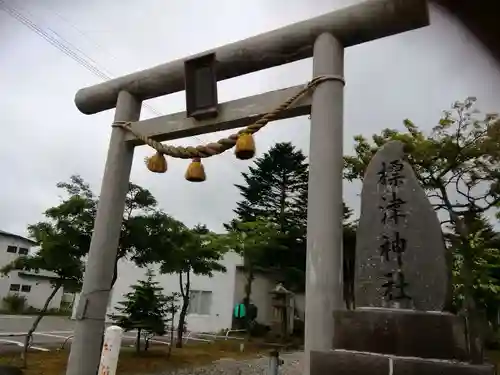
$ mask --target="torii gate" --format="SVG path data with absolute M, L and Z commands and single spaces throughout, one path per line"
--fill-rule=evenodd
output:
M 271 112 L 265 121 L 311 114 L 309 191 L 307 227 L 306 307 L 305 316 L 305 373 L 309 372 L 308 353 L 312 350 L 328 350 L 332 347 L 333 323 L 333 310 L 343 309 L 342 288 L 342 234 L 343 126 L 344 48 L 429 25 L 428 8 L 425 0 L 368 0 L 358 4 L 234 43 L 184 59 L 177 60 L 80 90 L 76 95 L 75 103 L 83 114 L 93 114 L 109 109 L 116 108 L 100 196 L 81 297 L 76 316 L 75 336 L 68 362 L 67 375 L 95 375 L 99 364 L 104 324 L 125 201 L 135 146 L 142 144 L 133 133 L 157 142 L 247 126 Z M 302 85 L 218 104 L 215 85 L 219 81 L 313 56 L 313 77 L 318 78 L 309 88 L 313 93 L 291 101 L 290 97 L 308 93 Z M 172 114 L 139 122 L 142 101 L 180 91 L 186 90 L 187 112 Z M 208 156 L 206 150 L 198 153 L 201 158 Z

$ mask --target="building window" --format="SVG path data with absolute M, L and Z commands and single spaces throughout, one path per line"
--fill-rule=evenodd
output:
M 212 301 L 212 291 L 200 291 L 192 290 L 190 293 L 189 313 L 192 314 L 209 315 L 210 313 Z
M 19 248 L 19 255 L 28 255 L 29 251 L 28 248 Z
M 31 291 L 31 285 L 22 285 L 21 290 L 21 292 L 26 292 L 26 293 Z
M 8 246 L 7 248 L 7 252 L 10 253 L 17 253 L 17 247 L 15 246 Z
M 11 284 L 10 287 L 10 291 L 18 292 L 20 289 L 20 284 Z

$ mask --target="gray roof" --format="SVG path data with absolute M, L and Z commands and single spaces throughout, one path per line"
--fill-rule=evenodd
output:
M 34 246 L 38 244 L 34 241 L 25 237 L 15 234 L 0 230 L 0 236 L 8 237 L 17 239 L 29 242 L 30 243 Z

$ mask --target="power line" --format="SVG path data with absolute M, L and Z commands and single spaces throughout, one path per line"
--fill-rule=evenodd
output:
M 53 36 L 46 32 L 44 28 L 33 22 L 30 18 L 14 7 L 8 6 L 4 0 L 0 0 L 0 8 L 8 14 L 36 33 L 59 50 L 102 80 L 108 80 L 112 79 L 112 75 L 106 73 L 104 69 L 99 68 L 99 63 L 92 58 L 53 29 L 49 27 L 45 28 L 55 36 Z M 77 32 L 99 49 L 104 50 L 106 49 L 97 43 L 70 21 L 58 13 L 52 8 L 44 4 L 48 10 L 69 25 Z M 143 103 L 151 112 L 158 116 L 164 115 L 149 104 Z M 202 144 L 201 139 L 197 136 L 192 137 Z M 104 51 L 109 54 L 109 51 Z M 27 10 L 26 13 L 30 14 Z M 61 43 L 62 40 L 65 44 Z
M 68 25 L 80 35 L 95 46 L 102 51 L 106 52 L 113 60 L 117 60 L 117 58 L 113 55 L 104 47 L 93 39 L 86 33 L 80 29 L 73 23 L 67 18 L 62 15 L 58 12 L 52 7 L 45 3 L 42 3 L 38 5 L 41 5 L 47 9 L 48 11 L 52 13 L 58 18 Z
M 97 62 L 64 38 L 57 32 L 50 28 L 47 29 L 57 37 L 55 37 L 46 32 L 45 30 L 15 8 L 7 5 L 4 0 L 0 0 L 0 8 L 12 17 L 36 33 L 53 46 L 66 55 L 85 68 L 99 78 L 103 80 L 110 80 L 112 77 L 99 68 Z M 145 107 L 158 116 L 164 115 L 163 114 L 147 103 L 143 103 Z M 61 40 L 66 43 L 66 44 L 61 43 Z

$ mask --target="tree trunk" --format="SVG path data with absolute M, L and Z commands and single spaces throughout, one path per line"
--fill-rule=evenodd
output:
M 477 364 L 481 364 L 483 361 L 483 348 L 480 321 L 480 316 L 473 295 L 473 261 L 470 254 L 467 254 L 464 258 L 463 269 L 464 291 L 464 301 L 467 323 L 467 328 L 469 341 L 468 344 L 472 363 Z
M 139 329 L 141 328 L 137 329 L 136 347 L 136 353 L 140 353 L 141 345 L 140 341 L 141 337 L 141 329 Z
M 454 260 L 453 247 L 448 248 L 450 249 L 446 249 L 445 256 L 447 267 L 447 293 L 445 305 L 443 310 L 446 312 L 456 313 L 456 309 L 454 308 L 453 297 L 453 266 Z
M 115 283 L 116 283 L 118 275 L 118 268 L 117 264 L 119 260 L 119 258 L 118 257 L 115 261 L 114 266 L 114 271 L 113 276 L 110 287 L 110 292 L 113 288 Z
M 251 336 L 251 324 L 249 315 L 249 311 L 250 299 L 252 291 L 252 285 L 254 278 L 253 266 L 250 261 L 245 261 L 247 270 L 247 278 L 245 288 L 245 297 L 244 301 L 245 309 L 245 328 L 247 331 L 247 336 L 249 340 Z
M 25 338 L 24 346 L 23 351 L 21 355 L 23 362 L 23 367 L 26 368 L 27 364 L 27 354 L 30 342 L 34 333 L 45 314 L 51 301 L 61 287 L 61 284 L 55 284 L 51 293 L 45 302 L 44 306 L 42 308 L 34 321 Z
M 183 302 L 181 310 L 179 316 L 179 320 L 177 330 L 176 348 L 182 348 L 183 344 L 183 338 L 185 322 L 187 314 L 189 303 L 189 297 L 183 297 Z
M 173 344 L 174 338 L 174 327 L 175 309 L 173 302 L 172 305 L 171 315 L 170 334 L 170 344 L 168 350 L 168 357 L 170 358 L 172 351 Z
M 453 213 L 452 218 L 455 222 L 457 230 L 459 234 L 463 250 L 464 261 L 462 267 L 461 273 L 463 277 L 464 287 L 464 303 L 467 325 L 469 354 L 470 352 L 471 362 L 475 364 L 479 364 L 483 362 L 483 348 L 480 325 L 480 319 L 475 302 L 473 294 L 473 261 L 471 251 L 468 239 L 469 234 L 468 232 L 466 220 L 465 221 L 457 215 Z
M 177 330 L 176 348 L 182 348 L 183 344 L 182 339 L 183 341 L 184 328 L 187 314 L 190 300 L 190 274 L 189 269 L 186 273 L 186 283 L 184 286 L 182 276 L 183 272 L 179 272 L 179 278 L 181 294 L 183 300 L 181 310 L 179 316 L 179 320 Z
M 347 310 L 353 310 L 355 306 L 354 277 L 355 279 L 355 256 L 356 258 L 355 250 L 355 246 L 351 243 L 347 241 L 344 233 L 343 244 L 343 297 L 345 304 Z M 345 228 L 344 231 L 345 234 Z
M 283 234 L 285 231 L 285 218 L 286 198 L 287 198 L 286 191 L 287 182 L 286 181 L 286 174 L 284 170 L 282 173 L 282 183 L 280 195 L 280 219 L 279 217 L 280 225 L 280 229 Z

